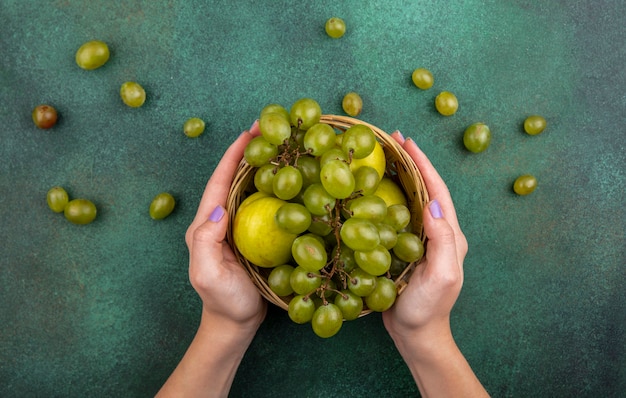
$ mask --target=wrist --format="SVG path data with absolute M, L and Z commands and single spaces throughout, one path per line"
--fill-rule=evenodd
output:
M 259 327 L 262 320 L 252 319 L 242 322 L 235 321 L 225 316 L 207 311 L 203 308 L 201 319 L 197 334 L 203 336 L 209 336 L 216 343 L 222 345 L 223 348 L 233 347 L 244 352 L 252 341 Z
M 405 360 L 413 360 L 426 361 L 433 357 L 450 348 L 456 348 L 456 344 L 452 335 L 448 319 L 446 319 L 416 328 L 390 331 L 390 335 L 398 350 Z

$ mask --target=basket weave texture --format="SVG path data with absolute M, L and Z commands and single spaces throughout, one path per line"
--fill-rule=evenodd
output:
M 422 176 L 411 158 L 399 144 L 383 130 L 366 122 L 351 117 L 335 115 L 322 115 L 320 122 L 328 124 L 339 132 L 343 132 L 352 126 L 358 124 L 363 124 L 372 129 L 382 147 L 385 154 L 387 165 L 385 174 L 401 186 L 404 191 L 412 217 L 411 223 L 414 233 L 418 235 L 423 242 L 425 241 L 422 218 L 423 210 L 429 199 Z M 257 168 L 251 166 L 242 158 L 235 175 L 228 196 L 226 206 L 230 219 L 229 227 L 227 231 L 227 240 L 232 248 L 239 262 L 247 271 L 263 297 L 275 305 L 287 310 L 291 296 L 285 297 L 277 296 L 269 287 L 267 279 L 271 269 L 259 267 L 249 262 L 239 251 L 233 242 L 232 227 L 238 206 L 245 198 L 256 190 L 253 183 L 255 173 Z M 398 290 L 398 294 L 402 293 L 408 282 L 408 279 L 419 261 L 409 264 L 401 274 L 393 278 Z M 369 309 L 365 308 L 360 315 L 361 316 L 371 313 Z

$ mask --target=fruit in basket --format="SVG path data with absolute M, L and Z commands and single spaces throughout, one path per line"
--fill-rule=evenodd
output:
M 397 204 L 407 205 L 407 200 L 405 195 L 401 188 L 391 179 L 386 177 L 379 182 L 377 189 L 374 194 L 382 198 L 386 202 L 387 206 L 391 206 Z
M 242 202 L 237 212 L 232 226 L 234 242 L 237 247 L 244 257 L 259 267 L 275 267 L 282 264 L 287 264 L 291 259 L 291 246 L 297 235 L 289 232 L 279 227 L 275 219 L 276 213 L 286 202 L 280 199 L 262 194 L 263 195 L 251 196 Z
M 409 263 L 419 260 L 425 254 L 421 238 L 413 232 L 412 217 L 406 196 L 397 179 L 404 169 L 388 167 L 386 153 L 372 127 L 353 118 L 347 126 L 339 128 L 323 121 L 319 104 L 310 98 L 303 98 L 295 102 L 289 111 L 278 104 L 271 104 L 262 109 L 261 118 L 264 122 L 261 135 L 250 141 L 244 152 L 244 157 L 253 171 L 253 180 L 246 187 L 256 190 L 233 209 L 232 240 L 249 272 L 258 273 L 255 283 L 267 288 L 287 306 L 289 317 L 296 323 L 311 323 L 314 332 L 321 337 L 330 337 L 339 331 L 344 320 L 354 319 L 367 312 L 387 310 L 395 301 L 397 289 L 391 273 L 398 276 Z M 260 270 L 254 266 L 272 269 L 267 271 Z M 395 141 L 387 141 L 386 145 L 395 145 Z
M 383 148 L 379 142 L 376 142 L 372 151 L 369 155 L 364 158 L 358 159 L 353 159 L 350 163 L 350 168 L 354 173 L 360 168 L 364 166 L 368 166 L 374 168 L 378 173 L 380 178 L 382 179 L 385 173 L 386 167 L 386 160 Z

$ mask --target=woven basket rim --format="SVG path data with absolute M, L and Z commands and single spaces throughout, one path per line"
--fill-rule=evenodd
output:
M 321 116 L 320 122 L 328 124 L 337 130 L 344 131 L 353 125 L 360 124 L 368 126 L 375 134 L 385 153 L 387 160 L 387 169 L 385 174 L 400 184 L 405 193 L 412 216 L 413 230 L 424 243 L 426 239 L 423 231 L 422 216 L 424 206 L 428 203 L 429 198 L 422 175 L 410 156 L 395 139 L 378 127 L 365 121 L 347 116 L 327 114 Z M 278 296 L 271 290 L 263 273 L 269 273 L 268 269 L 259 267 L 249 262 L 239 251 L 235 245 L 232 234 L 232 229 L 237 208 L 248 192 L 253 193 L 250 188 L 256 168 L 249 165 L 243 158 L 239 164 L 234 176 L 229 192 L 226 205 L 230 220 L 227 232 L 227 240 L 240 264 L 245 268 L 255 285 L 264 298 L 287 311 L 291 296 L 287 297 Z M 401 274 L 393 278 L 400 295 L 408 283 L 410 276 L 421 259 L 408 265 Z M 359 316 L 365 316 L 373 311 L 365 308 Z

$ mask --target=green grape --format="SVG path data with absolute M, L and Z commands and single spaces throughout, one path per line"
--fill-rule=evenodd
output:
M 142 86 L 135 82 L 126 82 L 121 85 L 120 91 L 120 95 L 124 103 L 130 107 L 140 107 L 144 104 L 146 97 L 145 91 Z
M 295 268 L 290 265 L 286 264 L 273 268 L 268 277 L 268 284 L 271 290 L 279 296 L 284 297 L 294 293 L 290 283 L 291 274 Z
M 336 202 L 335 198 L 326 191 L 321 183 L 314 183 L 305 189 L 303 196 L 304 204 L 311 214 L 319 216 L 327 215 L 330 210 L 334 209 Z
M 272 159 L 278 155 L 278 147 L 268 142 L 261 136 L 256 136 L 246 146 L 244 153 L 245 160 L 253 167 L 259 167 L 269 163 Z
M 450 116 L 454 114 L 457 110 L 459 105 L 458 100 L 454 94 L 447 91 L 443 91 L 436 97 L 435 102 L 435 106 L 438 112 L 442 115 L 446 116 Z
M 352 158 L 357 159 L 361 159 L 366 157 L 372 153 L 377 142 L 376 137 L 371 128 L 362 124 L 357 124 L 347 129 L 342 138 L 341 146 L 343 151 L 347 154 L 352 153 Z
M 69 196 L 64 188 L 58 186 L 50 189 L 47 193 L 47 203 L 49 207 L 53 212 L 58 213 L 63 212 L 69 201 Z
M 343 97 L 342 103 L 342 107 L 345 113 L 352 117 L 356 117 L 362 112 L 363 102 L 361 98 L 358 93 L 354 92 L 350 92 Z
M 340 249 L 339 262 L 343 268 L 344 271 L 349 273 L 350 272 L 357 267 L 356 261 L 354 257 L 354 251 L 342 242 L 340 244 Z M 335 251 L 332 252 L 335 253 Z
M 340 149 L 335 147 L 327 151 L 321 156 L 319 158 L 320 167 L 322 167 L 327 163 L 332 160 L 341 160 L 347 163 L 349 159 L 347 155 Z
M 336 133 L 330 125 L 323 123 L 316 123 L 307 130 L 304 136 L 304 147 L 314 156 L 320 156 L 330 149 L 331 149 L 335 146 L 336 138 Z
M 348 288 L 350 291 L 358 296 L 363 297 L 367 296 L 373 292 L 376 286 L 377 282 L 377 277 L 372 275 L 357 267 L 349 273 Z
M 339 308 L 341 311 L 345 320 L 353 320 L 358 318 L 363 309 L 363 299 L 359 296 L 353 293 L 349 289 L 345 289 L 340 292 L 341 293 L 336 295 L 334 302 Z
M 341 239 L 347 246 L 356 251 L 358 250 L 363 251 L 370 250 L 380 244 L 380 238 L 376 226 L 371 221 L 352 217 L 345 221 L 342 226 L 340 232 Z
M 293 297 L 289 303 L 288 310 L 288 315 L 290 319 L 294 322 L 298 324 L 304 324 L 310 322 L 316 309 L 313 299 L 303 295 L 298 295 Z
M 390 250 L 396 245 L 397 241 L 397 233 L 395 229 L 391 225 L 383 223 L 377 223 L 376 226 L 378 230 L 380 239 L 380 244 L 388 250 Z
M 155 196 L 152 201 L 149 208 L 149 213 L 152 219 L 159 220 L 169 216 L 174 209 L 175 205 L 175 201 L 174 197 L 170 194 L 166 192 L 162 192 Z
M 545 129 L 547 124 L 546 119 L 541 116 L 537 115 L 532 115 L 527 118 L 524 122 L 524 129 L 527 134 L 532 135 L 536 135 L 541 133 Z
M 314 183 L 320 183 L 320 174 L 321 168 L 319 160 L 313 157 L 306 155 L 299 157 L 295 166 L 299 169 L 302 175 L 303 181 L 303 187 L 307 187 Z
M 341 18 L 335 17 L 331 17 L 326 21 L 325 26 L 325 30 L 328 36 L 335 39 L 340 38 L 345 34 L 346 28 L 345 22 Z
M 101 41 L 95 40 L 84 43 L 77 51 L 75 55 L 75 63 L 81 68 L 87 70 L 92 70 L 103 66 L 108 60 L 110 56 L 110 52 L 107 44 Z
M 64 208 L 64 215 L 66 219 L 75 224 L 88 224 L 92 222 L 96 217 L 97 213 L 97 209 L 93 202 L 86 199 L 72 199 Z
M 378 187 L 380 181 L 380 177 L 377 171 L 373 167 L 369 166 L 361 166 L 354 172 L 355 182 L 355 192 L 359 192 L 364 195 L 370 195 L 375 193 Z
M 304 269 L 311 272 L 316 272 L 323 268 L 327 262 L 327 254 L 322 240 L 322 243 L 311 234 L 308 234 L 297 237 L 292 244 L 292 255 L 297 264 Z
M 330 160 L 321 168 L 320 177 L 322 185 L 326 191 L 333 197 L 337 199 L 345 199 L 353 193 L 355 185 L 355 180 L 348 164 L 340 160 Z
M 413 71 L 412 76 L 412 80 L 415 86 L 423 90 L 426 90 L 432 87 L 434 83 L 434 78 L 432 74 L 428 69 L 424 68 L 418 68 Z
M 391 256 L 389 252 L 386 248 L 379 244 L 374 249 L 366 251 L 355 251 L 354 255 L 356 262 L 360 268 L 371 275 L 378 276 L 385 274 L 389 270 L 391 263 Z
M 199 118 L 195 117 L 189 119 L 185 122 L 183 127 L 183 131 L 185 135 L 191 138 L 195 138 L 199 136 L 204 132 L 205 128 L 205 122 Z
M 264 107 L 261 111 L 260 114 L 260 118 L 262 118 L 265 114 L 270 113 L 274 113 L 282 115 L 285 119 L 289 121 L 290 117 L 289 113 L 282 105 L 273 103 L 274 104 L 269 104 Z
M 281 228 L 292 234 L 297 235 L 306 231 L 310 226 L 312 220 L 311 218 L 311 214 L 303 205 L 296 203 L 285 203 L 276 211 L 276 224 Z
M 399 259 L 410 263 L 421 259 L 424 254 L 425 249 L 423 243 L 417 235 L 407 232 L 398 233 L 396 245 L 392 249 L 394 253 Z
M 308 230 L 310 232 L 314 234 L 319 236 L 324 237 L 328 236 L 333 230 L 329 223 L 331 219 L 329 214 L 321 216 L 316 216 L 312 218 L 312 222 Z
M 295 267 L 290 276 L 290 284 L 292 288 L 296 294 L 308 294 L 314 291 L 321 286 L 322 280 L 320 276 L 309 271 L 300 266 Z
M 328 338 L 333 336 L 338 333 L 341 328 L 343 321 L 343 315 L 339 307 L 331 303 L 322 305 L 316 309 L 311 320 L 313 330 L 316 335 L 323 338 Z
M 537 185 L 537 179 L 532 175 L 527 174 L 519 177 L 515 180 L 513 187 L 515 193 L 519 195 L 527 195 L 531 193 L 536 189 Z
M 282 144 L 291 137 L 291 126 L 288 119 L 284 118 L 284 116 L 278 113 L 265 113 L 259 120 L 259 129 L 266 141 L 277 146 Z
M 293 166 L 285 166 L 278 170 L 275 175 L 272 182 L 274 195 L 279 198 L 285 200 L 289 200 L 295 197 L 300 191 L 302 187 L 302 176 L 299 170 Z
M 317 102 L 310 98 L 303 98 L 296 101 L 292 106 L 290 110 L 290 118 L 291 124 L 302 130 L 308 130 L 310 127 L 319 122 L 321 115 L 321 108 Z
M 295 127 L 292 126 L 291 130 L 292 132 L 291 134 L 292 146 L 297 147 L 298 151 L 302 153 L 306 152 L 306 148 L 304 146 L 304 137 L 306 134 L 306 130 L 300 130 Z
M 387 206 L 385 201 L 381 198 L 375 195 L 366 195 L 352 200 L 348 204 L 348 209 L 351 213 L 353 217 L 365 219 L 375 222 L 382 222 L 387 214 Z
M 394 204 L 396 205 L 389 206 L 387 210 L 387 214 L 383 222 L 393 227 L 395 231 L 400 231 L 409 225 L 411 219 L 411 215 L 410 211 L 407 206 L 400 204 Z
M 254 176 L 254 184 L 257 190 L 261 192 L 265 193 L 269 195 L 273 195 L 273 181 L 275 174 L 277 166 L 270 164 L 266 164 L 257 169 Z
M 467 127 L 464 133 L 463 141 L 465 146 L 468 150 L 472 152 L 477 153 L 481 152 L 485 150 L 489 147 L 491 139 L 491 135 L 489 127 L 483 123 L 474 123 Z
M 394 303 L 397 297 L 397 288 L 394 282 L 386 277 L 382 276 L 377 278 L 377 282 L 375 288 L 372 293 L 371 293 L 364 298 L 365 303 L 369 309 L 378 312 L 383 312 L 389 309 Z
M 392 259 L 390 267 L 389 272 L 392 276 L 396 276 L 400 275 L 409 264 L 408 262 L 400 260 L 393 252 L 390 253 Z

